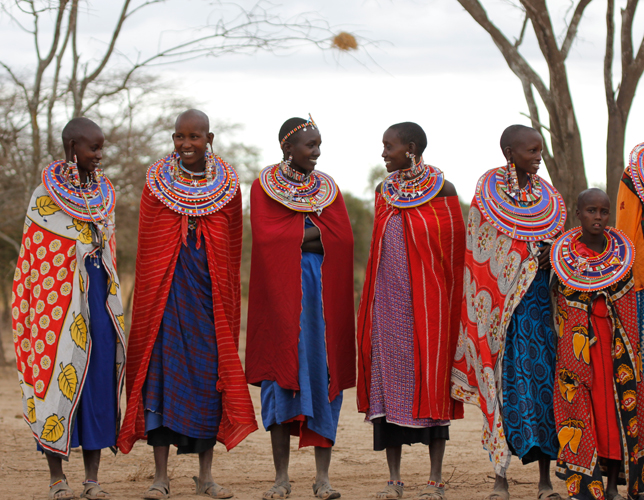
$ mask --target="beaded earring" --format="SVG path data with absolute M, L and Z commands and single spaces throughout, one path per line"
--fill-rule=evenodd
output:
M 414 154 L 407 151 L 405 154 L 407 158 L 409 158 L 411 162 L 411 167 L 409 168 L 413 168 L 416 165 L 415 160 L 415 156 Z
M 211 146 L 211 152 L 210 154 L 206 153 L 206 179 L 208 184 L 212 183 L 213 178 L 214 162 L 214 154 L 212 151 L 212 144 Z
M 510 186 L 511 191 L 515 193 L 519 193 L 520 191 L 516 170 L 516 168 L 511 159 L 508 159 L 507 166 L 509 174 Z
M 78 172 L 77 163 L 77 157 L 75 154 L 73 157 L 73 161 L 67 161 L 67 181 L 71 184 L 76 187 L 80 187 L 80 180 Z
M 180 159 L 176 150 L 172 152 L 172 158 L 170 162 L 170 174 L 173 181 L 176 181 L 179 175 L 179 163 Z

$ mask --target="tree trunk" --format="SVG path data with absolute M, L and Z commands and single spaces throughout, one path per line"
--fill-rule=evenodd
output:
M 607 161 L 606 164 L 606 176 L 607 182 L 606 187 L 606 191 L 610 199 L 615 203 L 617 199 L 618 190 L 621 177 L 625 168 L 624 156 L 625 138 L 625 122 L 619 109 L 613 111 L 609 111 L 606 150 Z M 609 224 L 614 225 L 617 211 L 617 207 L 613 205 Z

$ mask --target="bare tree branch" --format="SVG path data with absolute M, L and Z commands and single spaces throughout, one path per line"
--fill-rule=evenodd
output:
M 614 20 L 614 0 L 607 0 L 606 23 L 607 27 L 603 74 L 604 72 L 604 82 L 606 102 L 609 109 L 613 109 L 616 105 L 612 71 L 614 55 L 614 35 L 615 31 Z
M 566 59 L 578 31 L 578 27 L 585 9 L 592 0 L 580 0 L 576 8 L 570 23 L 563 43 L 562 44 L 561 51 L 563 59 Z

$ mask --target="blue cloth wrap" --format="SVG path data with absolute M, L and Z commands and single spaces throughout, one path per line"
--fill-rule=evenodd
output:
M 301 266 L 302 272 L 302 311 L 300 317 L 300 329 L 298 348 L 299 371 L 298 371 L 299 391 L 284 390 L 274 381 L 262 381 L 261 388 L 262 420 L 266 431 L 273 424 L 280 424 L 299 415 L 305 415 L 308 429 L 334 442 L 343 398 L 342 392 L 330 403 L 328 395 L 328 384 L 329 378 L 326 355 L 325 334 L 325 326 L 322 303 L 321 265 L 325 256 L 311 252 L 302 252 Z M 307 216 L 306 227 L 314 227 Z
M 199 439 L 211 439 L 217 436 L 222 414 L 221 394 L 216 388 L 218 377 L 218 354 L 214 322 L 211 279 L 209 273 L 205 242 L 202 235 L 200 249 L 196 248 L 197 239 L 194 230 L 189 230 L 187 238 L 187 246 L 182 245 L 180 251 L 159 332 L 153 348 L 143 391 L 145 424 L 146 432 L 163 426 L 187 437 Z
M 544 455 L 557 459 L 559 445 L 556 430 L 553 406 L 553 397 L 556 356 L 556 335 L 551 326 L 551 306 L 549 290 L 549 271 L 539 269 L 527 292 L 514 312 L 507 331 L 503 363 L 503 421 L 505 434 L 512 453 L 523 459 L 533 447 L 539 448 Z M 530 455 L 535 456 L 534 450 Z

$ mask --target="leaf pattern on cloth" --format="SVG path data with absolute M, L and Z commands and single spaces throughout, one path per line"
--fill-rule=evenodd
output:
M 36 199 L 36 205 L 30 209 L 33 211 L 37 210 L 41 217 L 52 215 L 60 210 L 61 210 L 55 203 L 51 197 L 47 195 L 43 195 Z
M 54 443 L 60 439 L 63 435 L 65 431 L 63 424 L 65 417 L 59 417 L 55 413 L 46 419 L 41 436 L 40 435 L 41 439 Z
M 71 401 L 76 391 L 78 384 L 78 376 L 75 368 L 71 363 L 63 368 L 63 363 L 60 364 L 61 372 L 58 377 L 58 384 L 61 391 L 64 396 Z
M 83 316 L 79 314 L 80 315 L 74 316 L 74 320 L 70 327 L 70 331 L 72 339 L 77 346 L 86 351 L 87 343 L 87 336 L 88 330 L 87 325 Z

